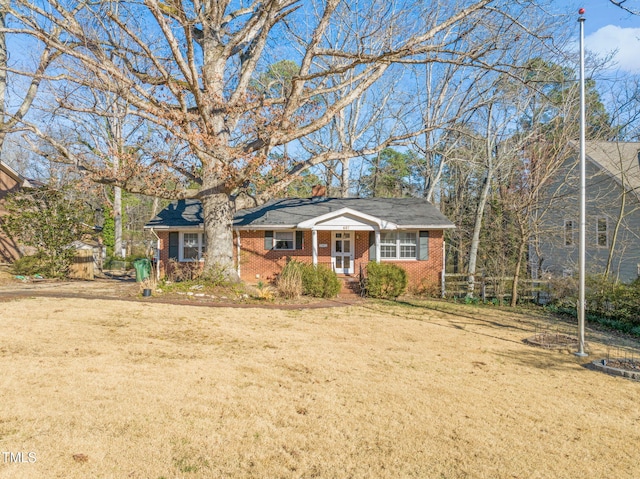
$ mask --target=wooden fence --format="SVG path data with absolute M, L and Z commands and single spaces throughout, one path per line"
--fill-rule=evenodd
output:
M 475 282 L 473 296 L 479 298 L 482 302 L 496 300 L 499 304 L 508 303 L 511 299 L 514 277 L 492 277 L 479 275 L 475 275 Z M 543 304 L 547 302 L 549 297 L 549 285 L 548 281 L 519 278 L 518 295 L 519 301 L 531 301 L 539 304 Z M 445 274 L 444 296 L 448 298 L 459 298 L 466 297 L 469 292 L 468 274 Z

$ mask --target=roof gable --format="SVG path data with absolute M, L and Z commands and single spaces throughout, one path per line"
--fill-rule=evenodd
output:
M 380 229 L 397 229 L 397 225 L 371 215 L 365 214 L 350 208 L 342 208 L 342 209 L 324 214 L 304 221 L 298 224 L 296 228 L 305 229 L 312 229 L 310 228 L 331 230 L 337 227 L 348 227 L 351 229 L 369 230 Z
M 618 183 L 626 189 L 640 194 L 640 143 L 636 142 L 618 142 L 596 141 L 589 141 L 585 143 L 585 152 L 589 159 Z

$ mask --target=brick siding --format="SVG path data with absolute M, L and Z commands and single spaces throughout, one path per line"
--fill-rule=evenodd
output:
M 288 258 L 294 259 L 308 263 L 312 262 L 312 244 L 311 231 L 304 231 L 303 250 L 264 250 L 264 231 L 241 231 L 241 252 L 240 259 L 241 279 L 249 283 L 255 283 L 259 281 L 273 281 L 285 265 Z M 429 233 L 429 259 L 425 261 L 411 260 L 383 260 L 381 261 L 397 264 L 407 271 L 409 280 L 409 289 L 419 292 L 439 288 L 442 268 L 442 253 L 443 231 L 435 230 Z M 365 231 L 355 232 L 354 257 L 354 274 L 358 274 L 362 265 L 363 270 L 369 261 L 369 232 Z M 331 244 L 332 236 L 330 231 L 318 231 L 318 263 L 331 266 Z M 319 247 L 325 243 L 326 247 Z
M 297 250 L 264 250 L 264 230 L 240 231 L 240 238 L 241 245 L 240 262 L 241 279 L 246 282 L 255 284 L 259 281 L 273 282 L 289 258 L 308 263 L 312 263 L 312 240 L 311 231 L 304 231 L 303 249 Z M 410 291 L 421 292 L 431 290 L 439 290 L 442 265 L 442 252 L 443 232 L 439 230 L 431 230 L 429 234 L 429 259 L 425 261 L 411 260 L 381 260 L 399 265 L 408 272 Z M 358 275 L 361 265 L 364 270 L 369 260 L 369 232 L 365 231 L 351 232 L 355 235 L 354 252 L 354 274 Z M 332 233 L 328 231 L 318 231 L 318 263 L 331 267 L 331 247 Z M 169 231 L 160 231 L 156 233 L 160 239 L 160 264 L 161 276 L 165 277 L 169 274 L 168 247 Z M 234 232 L 234 258 L 237 262 L 237 257 L 235 248 L 237 239 Z

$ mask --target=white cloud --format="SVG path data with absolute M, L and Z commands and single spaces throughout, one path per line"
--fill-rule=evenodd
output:
M 640 73 L 640 28 L 624 28 L 613 25 L 608 25 L 601 28 L 594 33 L 585 37 L 585 49 L 606 57 L 616 51 L 613 61 L 617 64 L 613 67 L 631 73 Z

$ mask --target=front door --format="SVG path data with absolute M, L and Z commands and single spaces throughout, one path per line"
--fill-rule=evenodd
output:
M 333 232 L 332 237 L 332 260 L 335 271 L 339 274 L 353 274 L 354 270 L 353 257 L 353 232 Z

